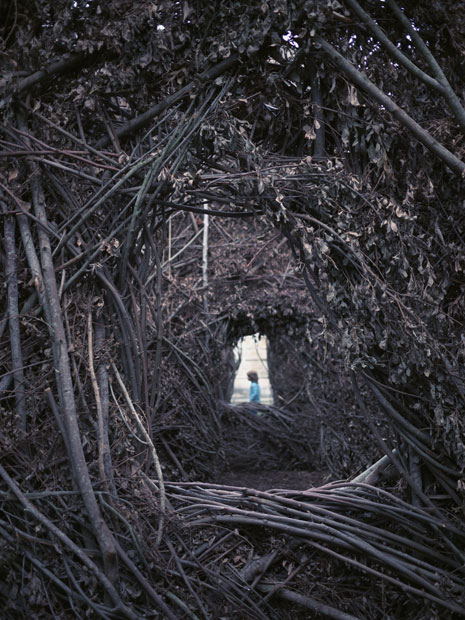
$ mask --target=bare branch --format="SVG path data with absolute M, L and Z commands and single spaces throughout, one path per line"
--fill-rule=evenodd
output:
M 16 254 L 15 233 L 15 220 L 13 216 L 8 214 L 7 205 L 0 199 L 0 208 L 4 215 L 4 240 L 6 256 L 5 275 L 7 284 L 8 300 L 8 320 L 10 337 L 12 366 L 13 372 L 16 408 L 18 419 L 18 426 L 24 432 L 26 432 L 27 426 L 27 414 L 22 351 L 21 344 L 18 297 L 17 260 Z
M 452 88 L 443 71 L 434 57 L 430 50 L 421 37 L 419 33 L 412 25 L 410 21 L 402 11 L 394 0 L 387 0 L 387 4 L 391 9 L 397 18 L 403 25 L 423 56 L 429 64 L 442 88 L 443 93 L 463 131 L 465 131 L 465 110 L 459 98 Z
M 457 174 L 461 175 L 465 175 L 465 164 L 435 139 L 410 116 L 361 72 L 345 59 L 331 44 L 321 37 L 317 36 L 315 39 L 317 43 L 330 57 L 333 62 L 349 79 L 375 99 L 379 104 L 383 106 L 419 141 L 442 160 L 452 170 Z
M 444 89 L 440 82 L 426 73 L 421 69 L 402 52 L 389 38 L 382 29 L 375 21 L 359 4 L 356 0 L 346 0 L 346 2 L 355 13 L 359 16 L 362 21 L 385 47 L 395 59 L 412 73 L 426 84 L 432 87 L 442 93 L 444 93 Z

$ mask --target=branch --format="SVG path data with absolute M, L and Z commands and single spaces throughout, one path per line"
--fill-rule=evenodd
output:
M 321 92 L 316 65 L 313 61 L 310 61 L 310 77 L 311 91 L 315 123 L 314 122 L 315 130 L 314 153 L 314 158 L 323 158 L 325 155 L 325 120 Z
M 142 127 L 149 121 L 163 111 L 176 103 L 188 94 L 196 90 L 197 86 L 202 85 L 206 82 L 216 78 L 235 65 L 239 58 L 238 54 L 234 54 L 216 65 L 200 74 L 195 80 L 193 80 L 176 92 L 166 98 L 161 102 L 153 106 L 138 116 L 129 121 L 115 130 L 115 135 L 118 139 L 136 131 Z M 106 137 L 98 141 L 95 148 L 100 149 L 110 143 L 110 138 Z
M 385 455 L 377 461 L 350 481 L 352 483 L 361 483 L 368 484 L 374 486 L 378 479 L 380 475 L 391 463 L 391 459 L 389 455 Z M 395 448 L 392 452 L 392 455 L 396 453 Z
M 38 233 L 45 290 L 45 300 L 48 311 L 50 335 L 53 345 L 57 383 L 65 429 L 68 437 L 69 453 L 80 491 L 102 553 L 106 573 L 110 580 L 116 583 L 118 576 L 117 557 L 112 534 L 101 514 L 96 500 L 82 446 L 68 352 L 68 343 L 64 327 L 61 307 L 55 275 L 50 239 L 44 229 L 48 227 L 47 219 L 39 179 L 33 176 L 31 183 L 32 202 L 38 219 L 43 224 L 44 228 L 38 227 Z
M 316 43 L 328 54 L 334 63 L 345 75 L 349 79 L 356 85 L 364 90 L 388 111 L 423 144 L 436 155 L 454 172 L 465 177 L 465 163 L 458 158 L 435 139 L 381 90 L 362 73 L 359 71 L 349 62 L 328 42 L 317 35 L 315 38 Z
M 444 94 L 444 88 L 440 82 L 426 73 L 413 62 L 395 45 L 367 12 L 360 6 L 356 0 L 346 0 L 346 2 L 362 21 L 386 48 L 397 61 L 423 82 Z
M 4 243 L 6 259 L 5 266 L 5 277 L 7 285 L 8 320 L 11 348 L 11 354 L 14 384 L 15 401 L 18 419 L 18 426 L 22 431 L 26 432 L 27 426 L 27 414 L 24 379 L 23 360 L 21 344 L 18 298 L 17 257 L 15 239 L 15 221 L 14 217 L 8 214 L 8 210 L 6 204 L 0 199 L 0 211 L 5 215 L 4 220 Z
M 89 372 L 95 399 L 97 416 L 98 442 L 98 464 L 100 476 L 105 490 L 109 493 L 110 497 L 115 497 L 112 473 L 111 456 L 108 435 L 108 421 L 105 420 L 100 393 L 94 366 L 93 339 L 92 314 L 92 310 L 89 308 L 88 317 L 88 344 Z
M 105 473 L 108 481 L 111 497 L 117 499 L 117 493 L 114 480 L 109 433 L 109 380 L 106 365 L 103 357 L 99 362 L 96 369 L 97 387 L 100 397 L 101 408 L 103 419 L 103 443 L 104 449 L 103 456 Z M 95 346 L 98 351 L 102 351 L 105 339 L 105 325 L 101 322 L 97 322 L 95 328 Z
M 75 554 L 80 560 L 97 578 L 103 586 L 118 610 L 126 617 L 136 620 L 140 617 L 124 604 L 110 580 L 107 577 L 88 556 L 85 552 L 72 541 L 62 530 L 57 527 L 34 506 L 27 498 L 8 474 L 4 468 L 0 464 L 0 475 L 11 491 L 18 499 L 26 511 L 51 532 L 55 537 Z
M 327 605 L 307 596 L 304 596 L 288 588 L 281 588 L 278 583 L 274 585 L 268 584 L 258 584 L 257 590 L 267 593 L 273 592 L 275 596 L 307 608 L 318 614 L 319 617 L 323 617 L 331 618 L 335 620 L 359 620 L 359 618 L 341 611 L 331 606 Z
M 461 127 L 465 132 L 465 110 L 450 84 L 441 68 L 432 54 L 430 50 L 405 14 L 403 13 L 394 0 L 387 0 L 388 5 L 396 17 L 402 24 L 405 28 L 415 44 L 433 71 L 437 79 L 441 86 L 443 94 Z
M 127 404 L 129 407 L 139 429 L 149 447 L 154 464 L 158 479 L 160 492 L 160 515 L 156 542 L 157 546 L 160 544 L 163 532 L 165 512 L 166 508 L 166 495 L 163 475 L 159 459 L 155 447 L 149 434 L 142 423 L 119 372 L 113 361 L 111 364 L 116 377 L 122 391 Z
M 49 64 L 49 65 L 42 69 L 33 73 L 20 81 L 14 90 L 16 94 L 30 88 L 48 77 L 68 71 L 80 65 L 83 61 L 89 55 L 80 53 L 82 54 L 67 54 L 62 58 Z
M 414 63 L 397 47 L 364 9 L 358 4 L 357 0 L 345 0 L 351 8 L 398 62 L 419 79 L 441 93 L 447 101 L 461 128 L 465 131 L 465 110 L 442 70 L 430 50 L 405 14 L 401 10 L 394 0 L 387 0 L 387 4 L 398 20 L 404 27 L 433 72 L 435 77 L 431 76 L 423 71 Z

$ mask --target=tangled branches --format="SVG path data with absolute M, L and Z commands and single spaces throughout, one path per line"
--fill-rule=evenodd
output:
M 196 555 L 200 559 L 208 559 L 209 571 L 215 571 L 223 589 L 233 597 L 238 591 L 246 589 L 250 607 L 249 617 L 265 617 L 270 596 L 281 596 L 326 617 L 338 618 L 379 617 L 374 609 L 368 611 L 355 599 L 341 611 L 332 607 L 337 595 L 332 586 L 333 582 L 321 572 L 325 565 L 324 556 L 331 558 L 339 568 L 344 565 L 351 568 L 340 573 L 334 565 L 332 577 L 337 579 L 339 589 L 361 580 L 367 589 L 376 585 L 384 590 L 386 606 L 382 613 L 399 614 L 399 591 L 406 593 L 404 613 L 411 617 L 408 608 L 415 608 L 417 618 L 436 609 L 462 617 L 464 613 L 460 599 L 464 589 L 463 554 L 461 550 L 462 530 L 404 502 L 390 493 L 365 485 L 335 483 L 301 492 L 272 491 L 268 492 L 206 484 L 170 483 L 167 488 L 170 499 L 195 531 L 212 525 L 212 536 Z M 318 598 L 287 596 L 296 581 L 301 585 L 307 579 L 315 581 L 318 572 Z M 270 554 L 256 557 L 261 532 L 271 532 L 280 538 L 280 542 Z M 225 555 L 230 560 L 226 565 L 223 561 Z
M 290 145 L 317 138 L 309 126 L 276 118 L 279 135 L 295 131 L 282 147 L 267 133 L 266 118 L 278 107 L 256 99 L 256 87 L 235 69 L 237 56 L 230 56 L 185 85 L 133 117 L 130 97 L 108 94 L 109 110 L 96 111 L 100 136 L 83 110 L 66 102 L 57 117 L 19 99 L 2 129 L 0 157 L 8 164 L 0 179 L 3 250 L 0 255 L 6 286 L 1 290 L 0 357 L 1 436 L 0 540 L 5 562 L 0 572 L 0 590 L 6 597 L 5 611 L 14 617 L 45 609 L 53 615 L 95 615 L 103 618 L 142 617 L 154 608 L 159 617 L 295 617 L 295 610 L 339 618 L 365 618 L 463 615 L 463 470 L 465 459 L 463 415 L 463 245 L 458 184 L 422 183 L 429 167 L 414 180 L 393 183 L 387 136 L 367 143 L 373 154 L 363 173 L 353 174 L 345 146 L 358 121 L 370 119 L 367 107 L 346 131 L 333 127 L 335 144 L 340 132 L 343 147 L 326 156 L 322 141 L 312 153 Z M 270 466 L 276 456 L 308 467 L 319 459 L 337 478 L 385 453 L 397 475 L 395 486 L 377 489 L 365 484 L 336 483 L 304 492 L 258 492 L 193 481 L 207 478 L 219 461 Z M 256 330 L 274 337 L 273 370 L 280 404 L 256 418 L 249 407 L 224 404 L 231 376 L 231 349 L 241 336 Z M 71 61 L 19 83 L 17 94 L 76 67 L 81 55 Z M 275 76 L 270 68 L 267 94 L 274 98 Z M 366 607 L 352 595 L 363 588 L 367 592 Z M 311 86 L 315 106 L 319 87 L 316 74 Z

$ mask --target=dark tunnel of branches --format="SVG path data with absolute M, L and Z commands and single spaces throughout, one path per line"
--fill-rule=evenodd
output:
M 463 327 L 465 287 L 465 14 L 459 1 L 291 0 L 233 1 L 3 0 L 0 30 L 1 99 L 0 158 L 0 614 L 2 618 L 263 619 L 417 620 L 465 617 L 465 332 Z M 233 351 L 243 336 L 265 335 L 274 405 L 231 404 L 232 387 L 239 368 Z M 224 483 L 225 472 L 321 471 L 322 481 L 301 489 Z

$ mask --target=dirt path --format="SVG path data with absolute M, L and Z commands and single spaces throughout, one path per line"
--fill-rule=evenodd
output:
M 264 491 L 272 489 L 288 489 L 303 490 L 314 487 L 320 486 L 328 481 L 328 472 L 292 471 L 229 471 L 221 474 L 215 479 L 215 483 L 230 486 L 237 486 L 256 489 Z

